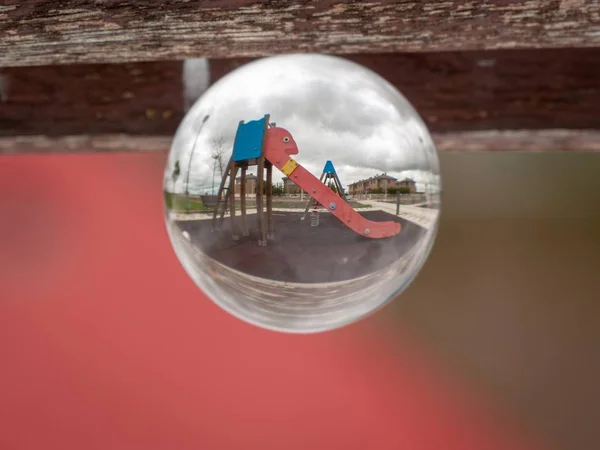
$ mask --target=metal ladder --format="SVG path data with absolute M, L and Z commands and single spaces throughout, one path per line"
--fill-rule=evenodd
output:
M 348 200 L 338 176 L 337 177 L 337 173 L 328 173 L 324 171 L 321 175 L 319 180 L 327 186 L 328 181 L 333 182 L 338 194 L 344 201 L 348 202 Z M 315 206 L 317 202 L 311 197 L 307 203 L 303 216 L 302 215 L 301 220 L 305 220 L 309 212 L 309 210 Z

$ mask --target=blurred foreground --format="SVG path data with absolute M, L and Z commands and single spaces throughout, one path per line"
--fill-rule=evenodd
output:
M 600 337 L 591 299 L 600 297 L 596 274 L 599 264 L 596 221 L 540 219 L 536 222 L 483 220 L 462 223 L 454 217 L 442 225 L 436 246 L 422 273 L 402 298 L 361 323 L 334 332 L 308 336 L 285 335 L 258 329 L 228 315 L 203 296 L 180 267 L 168 240 L 163 219 L 162 174 L 165 156 L 155 154 L 0 157 L 0 449 L 34 449 L 358 449 L 497 449 L 594 448 L 597 441 L 593 388 L 597 363 L 586 356 Z M 561 263 L 559 251 L 577 270 L 577 278 Z

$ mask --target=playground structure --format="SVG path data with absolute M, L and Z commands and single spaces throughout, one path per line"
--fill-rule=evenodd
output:
M 240 240 L 240 231 L 243 236 L 249 236 L 245 191 L 247 171 L 249 167 L 257 165 L 257 175 L 256 202 L 259 237 L 259 245 L 266 246 L 268 240 L 274 239 L 272 176 L 273 167 L 276 167 L 311 197 L 306 207 L 305 214 L 312 205 L 320 204 L 345 225 L 359 235 L 373 239 L 387 238 L 399 234 L 401 227 L 399 223 L 392 221 L 377 222 L 366 219 L 353 209 L 340 195 L 329 188 L 323 181 L 332 179 L 339 193 L 344 192 L 330 160 L 326 165 L 320 180 L 290 157 L 298 153 L 298 148 L 290 132 L 269 122 L 271 116 L 267 114 L 262 119 L 246 122 L 240 120 L 234 141 L 232 154 L 221 181 L 217 196 L 217 202 L 212 221 L 212 230 L 220 230 L 227 210 L 229 208 L 232 236 L 233 240 Z M 238 226 L 236 216 L 235 183 L 237 172 L 241 170 L 240 201 L 241 231 Z
M 323 183 L 328 187 L 330 182 L 336 190 L 338 194 L 343 200 L 347 202 L 347 198 L 344 189 L 335 169 L 331 161 L 327 161 L 326 163 L 319 181 Z M 308 201 L 303 215 L 301 219 L 304 220 L 308 213 L 310 208 L 317 208 L 317 203 L 313 197 L 310 197 L 309 201 Z

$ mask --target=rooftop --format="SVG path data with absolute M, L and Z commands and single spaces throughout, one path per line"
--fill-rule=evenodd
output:
M 394 177 L 387 175 L 387 173 L 383 173 L 379 175 L 376 175 L 367 179 L 360 180 L 356 182 L 352 183 L 350 183 L 350 186 L 365 182 L 368 182 L 374 180 L 391 180 L 396 181 L 398 180 Z

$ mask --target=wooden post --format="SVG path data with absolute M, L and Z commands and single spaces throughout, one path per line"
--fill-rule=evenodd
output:
M 231 170 L 229 189 L 229 198 L 230 218 L 232 235 L 232 239 L 235 241 L 239 240 L 239 236 L 235 220 L 236 211 L 235 198 L 235 180 L 237 172 L 237 164 L 233 163 Z
M 274 231 L 272 211 L 272 171 L 273 165 L 268 161 L 266 166 L 267 174 L 266 186 L 267 218 L 267 239 L 271 240 L 274 239 Z
M 243 237 L 249 235 L 247 223 L 246 206 L 246 179 L 247 167 L 243 166 L 241 170 L 241 179 L 240 194 L 241 210 L 242 232 Z
M 264 178 L 264 173 L 265 161 L 264 156 L 261 155 L 258 159 L 257 178 L 257 188 L 256 197 L 257 213 L 259 233 L 259 246 L 266 246 L 266 230 L 264 217 L 263 210 L 263 200 Z

